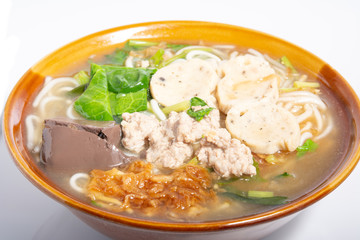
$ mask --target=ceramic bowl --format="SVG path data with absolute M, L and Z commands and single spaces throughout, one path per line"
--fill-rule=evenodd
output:
M 32 183 L 46 194 L 67 207 L 77 216 L 93 228 L 115 239 L 180 239 L 184 238 L 199 239 L 258 239 L 276 230 L 294 217 L 298 212 L 324 197 L 336 188 L 350 173 L 356 165 L 360 155 L 359 143 L 360 139 L 360 103 L 355 93 L 342 76 L 322 60 L 310 53 L 292 44 L 278 38 L 263 33 L 240 27 L 216 23 L 185 21 L 167 21 L 146 23 L 124 26 L 99 32 L 85 37 L 71 43 L 55 51 L 40 61 L 28 70 L 18 82 L 12 91 L 5 106 L 3 127 L 5 139 L 14 161 L 19 169 Z M 242 218 L 198 223 L 178 223 L 160 222 L 127 217 L 107 212 L 83 203 L 61 190 L 46 177 L 26 149 L 24 135 L 24 120 L 26 107 L 31 103 L 32 95 L 37 92 L 43 83 L 45 76 L 60 76 L 65 72 L 69 72 L 91 55 L 104 53 L 123 43 L 128 39 L 138 39 L 172 41 L 201 41 L 240 45 L 246 48 L 253 48 L 277 58 L 286 53 L 287 57 L 295 62 L 297 67 L 315 77 L 333 91 L 348 113 L 347 119 L 350 144 L 344 153 L 339 157 L 337 166 L 327 178 L 322 180 L 320 184 L 311 191 L 288 204 L 279 207 L 273 210 Z

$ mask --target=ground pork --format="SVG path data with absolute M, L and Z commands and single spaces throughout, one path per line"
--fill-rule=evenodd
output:
M 196 154 L 198 159 L 201 163 L 214 168 L 214 169 L 220 176 L 225 177 L 236 176 L 240 176 L 244 174 L 251 175 L 256 175 L 256 169 L 253 165 L 253 158 L 250 149 L 246 146 L 236 139 L 232 139 L 230 134 L 225 128 L 222 128 L 211 131 L 204 135 L 203 139 L 200 142 L 200 147 Z
M 123 146 L 127 149 L 134 152 L 138 153 L 145 149 L 147 139 L 152 130 L 159 126 L 159 121 L 153 116 L 138 112 L 133 113 L 126 113 L 122 114 L 123 121 L 121 123 L 123 136 L 122 141 Z
M 204 133 L 219 127 L 219 111 L 215 109 L 211 111 L 209 115 L 205 116 L 204 119 L 198 122 L 192 118 L 185 112 L 171 112 L 168 119 L 160 123 L 159 127 L 153 130 L 149 135 L 149 148 L 146 152 L 146 160 L 157 164 L 164 167 L 173 168 L 179 167 L 193 155 L 193 148 L 191 144 L 200 140 Z

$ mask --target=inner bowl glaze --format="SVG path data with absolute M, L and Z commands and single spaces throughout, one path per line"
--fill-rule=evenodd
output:
M 221 236 L 239 239 L 239 234 L 247 234 L 240 239 L 254 239 L 264 236 L 278 228 L 293 217 L 295 213 L 319 200 L 327 195 L 346 179 L 357 163 L 360 155 L 360 102 L 355 93 L 343 77 L 322 60 L 310 53 L 292 44 L 278 38 L 256 31 L 236 26 L 215 23 L 187 21 L 167 21 L 144 23 L 119 27 L 99 32 L 77 40 L 55 51 L 40 61 L 28 70 L 18 82 L 12 91 L 5 106 L 3 127 L 5 139 L 12 156 L 19 170 L 38 188 L 52 198 L 68 207 L 78 216 L 88 224 L 98 230 L 114 238 L 139 237 L 177 239 L 186 236 L 195 236 L 199 239 L 217 238 Z M 234 219 L 196 223 L 178 223 L 153 221 L 124 216 L 99 209 L 81 202 L 59 188 L 43 174 L 26 148 L 26 143 L 24 135 L 24 127 L 25 109 L 30 103 L 32 95 L 37 92 L 43 83 L 45 76 L 57 77 L 76 68 L 78 64 L 86 61 L 90 55 L 104 53 L 129 39 L 143 39 L 153 41 L 202 41 L 237 45 L 246 48 L 252 48 L 276 58 L 281 57 L 284 53 L 296 63 L 296 67 L 305 72 L 311 74 L 329 88 L 334 93 L 348 113 L 349 125 L 348 129 L 350 142 L 346 152 L 339 157 L 337 166 L 329 177 L 323 180 L 316 188 L 288 204 L 280 206 L 273 210 L 250 216 Z

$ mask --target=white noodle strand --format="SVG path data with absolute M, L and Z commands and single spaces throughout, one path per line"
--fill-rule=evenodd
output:
M 305 142 L 306 140 L 311 138 L 314 136 L 309 132 L 305 132 L 301 135 L 300 142 L 300 146 L 302 146 Z
M 297 116 L 296 117 L 298 123 L 300 123 L 312 116 L 313 112 L 313 108 L 311 106 L 310 108 L 308 104 L 305 104 L 304 109 L 305 107 L 305 111 L 301 114 Z
M 74 83 L 75 87 L 79 85 L 77 81 L 73 78 L 69 77 L 62 77 L 60 78 L 54 79 L 50 81 L 46 81 L 44 86 L 35 99 L 33 103 L 33 107 L 37 107 L 39 104 L 41 100 L 49 91 L 52 88 L 56 85 L 63 82 L 70 82 Z
M 166 120 L 166 116 L 162 111 L 159 106 L 157 101 L 155 99 L 151 99 L 153 100 L 150 100 L 150 104 L 152 109 L 154 113 L 160 121 Z
M 78 185 L 78 181 L 81 179 L 86 180 L 84 181 L 88 182 L 90 178 L 88 174 L 84 173 L 76 173 L 70 178 L 69 183 L 72 188 L 76 191 L 82 193 L 86 192 L 85 191 L 84 187 Z
M 35 126 L 39 125 L 41 123 L 41 119 L 38 116 L 34 115 L 28 115 L 25 120 L 25 123 L 27 131 L 27 147 L 32 150 L 34 151 L 36 146 L 36 141 L 35 139 L 37 135 L 35 130 Z

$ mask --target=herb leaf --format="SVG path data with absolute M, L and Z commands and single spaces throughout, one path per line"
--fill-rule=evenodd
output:
M 208 106 L 204 100 L 201 99 L 197 97 L 193 97 L 190 101 L 190 107 L 187 111 L 187 114 L 192 117 L 195 118 L 196 121 L 200 121 L 201 120 L 213 110 L 214 108 Z M 197 106 L 204 107 L 206 107 L 207 106 L 207 108 L 202 108 L 196 111 L 192 108 Z
M 224 193 L 219 193 L 219 195 L 237 200 L 239 200 L 247 203 L 265 205 L 281 205 L 287 203 L 287 197 L 281 196 L 265 197 L 261 198 L 257 198 L 253 197 L 252 198 L 245 196 L 248 194 L 240 194 L 232 192 L 222 192 Z
M 141 111 L 143 111 L 147 109 L 147 89 L 141 89 L 140 91 L 123 94 L 124 93 L 115 94 L 117 93 L 110 93 L 109 98 L 110 96 L 110 103 L 112 111 L 112 114 L 116 116 L 121 116 L 122 113 L 126 112 L 131 113 Z
M 100 67 L 104 69 L 107 76 L 107 80 L 109 85 L 109 91 L 116 93 L 125 93 L 134 92 L 138 91 L 142 89 L 149 88 L 149 84 L 151 77 L 156 71 L 156 69 L 132 68 L 110 65 L 101 65 L 92 64 L 91 69 Z
M 114 64 L 123 66 L 127 57 L 128 57 L 129 53 L 130 52 L 121 49 L 117 49 L 116 51 L 111 54 L 106 56 L 110 64 Z
M 82 70 L 83 71 L 80 71 L 76 74 L 74 75 L 74 79 L 76 79 L 80 85 L 83 85 L 89 83 L 90 79 L 90 76 L 86 73 L 88 72 L 86 72 Z
M 108 84 L 106 78 L 106 74 L 104 69 L 98 68 L 94 73 L 91 80 L 89 85 L 83 94 L 75 101 L 74 106 L 75 110 L 80 114 L 87 119 L 93 120 L 104 121 L 108 121 L 113 120 L 109 101 Z
M 150 59 L 151 62 L 154 67 L 159 67 L 160 64 L 163 60 L 163 56 L 165 52 L 164 49 L 159 49 Z
M 297 157 L 301 157 L 303 156 L 308 152 L 313 152 L 318 148 L 318 144 L 314 142 L 310 139 L 307 139 L 303 145 L 296 148 L 297 153 L 296 155 Z

